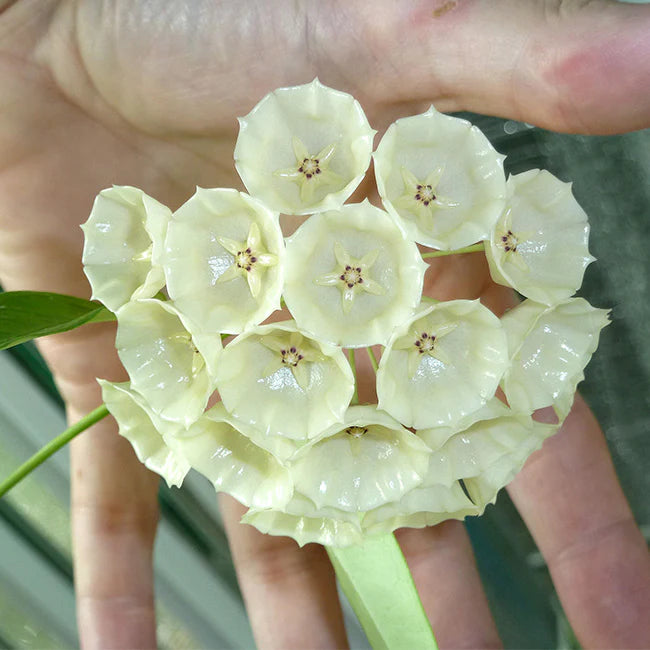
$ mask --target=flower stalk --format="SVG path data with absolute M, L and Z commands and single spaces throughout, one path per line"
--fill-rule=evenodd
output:
M 479 242 L 479 243 L 453 250 L 440 250 L 422 254 L 422 259 L 427 259 L 451 255 L 478 252 L 485 250 L 485 246 L 483 242 Z
M 354 376 L 354 392 L 350 404 L 353 405 L 359 405 L 358 384 L 356 368 L 355 351 L 352 347 L 348 351 L 348 357 L 353 376 Z
M 103 404 L 89 413 L 62 433 L 52 440 L 13 472 L 7 479 L 0 484 L 0 498 L 36 468 L 75 437 L 105 417 L 109 414 L 107 407 Z

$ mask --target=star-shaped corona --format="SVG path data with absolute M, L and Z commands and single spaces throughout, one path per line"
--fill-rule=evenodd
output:
M 405 167 L 400 168 L 404 186 L 404 193 L 395 200 L 395 207 L 405 209 L 416 214 L 420 228 L 427 230 L 432 229 L 436 209 L 457 207 L 459 203 L 439 194 L 437 188 L 444 170 L 444 166 L 437 166 L 422 182 L 409 170 Z
M 224 237 L 217 237 L 218 242 L 234 257 L 233 262 L 218 279 L 219 283 L 229 281 L 241 275 L 246 278 L 251 294 L 256 299 L 261 289 L 261 279 L 266 267 L 275 266 L 278 262 L 277 256 L 270 253 L 262 247 L 261 234 L 257 224 L 252 222 L 246 242 L 240 242 Z
M 320 286 L 337 286 L 341 291 L 343 313 L 349 313 L 356 295 L 360 290 L 375 295 L 383 295 L 387 290 L 369 276 L 369 271 L 377 259 L 379 253 L 378 249 L 372 250 L 360 259 L 352 258 L 339 241 L 334 244 L 334 255 L 338 264 L 332 272 L 321 275 L 314 279 L 314 283 Z
M 343 180 L 339 175 L 328 169 L 329 164 L 336 148 L 334 144 L 330 144 L 314 155 L 310 155 L 304 143 L 295 135 L 292 139 L 292 146 L 297 162 L 295 166 L 279 170 L 273 173 L 277 176 L 299 184 L 301 201 L 308 203 L 312 201 L 315 189 L 320 186 L 338 187 Z
M 301 389 L 306 390 L 310 381 L 310 366 L 314 363 L 324 362 L 326 358 L 317 348 L 298 332 L 288 332 L 281 334 L 271 335 L 260 338 L 260 343 L 267 348 L 277 354 L 262 371 L 263 377 L 267 377 L 284 367 L 289 368 Z
M 392 349 L 403 350 L 408 350 L 408 373 L 411 378 L 415 376 L 422 360 L 425 355 L 436 359 L 446 365 L 450 365 L 452 362 L 450 358 L 439 345 L 441 339 L 452 332 L 457 328 L 458 323 L 454 322 L 442 322 L 438 325 L 433 327 L 429 327 L 425 332 L 423 328 L 412 327 L 408 334 L 395 342 Z
M 505 212 L 502 219 L 497 225 L 495 229 L 495 243 L 497 247 L 503 250 L 504 260 L 509 262 L 515 266 L 518 270 L 525 273 L 530 270 L 522 254 L 522 244 L 525 244 L 534 233 L 534 231 L 521 231 L 513 232 L 512 217 L 512 212 L 509 207 Z

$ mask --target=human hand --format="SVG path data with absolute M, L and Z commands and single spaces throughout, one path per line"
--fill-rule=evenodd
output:
M 82 232 L 76 227 L 86 219 L 94 194 L 111 183 L 135 185 L 174 209 L 190 195 L 195 185 L 240 187 L 232 162 L 238 115 L 244 115 L 268 90 L 321 77 L 323 83 L 352 93 L 361 102 L 373 126 L 381 130 L 399 116 L 420 112 L 433 102 L 444 111 L 465 109 L 511 117 L 558 130 L 611 133 L 649 126 L 647 9 L 607 2 L 480 1 L 419 3 L 406 7 L 388 1 L 369 4 L 329 2 L 307 9 L 288 2 L 99 2 L 87 3 L 17 0 L 0 13 L 0 81 L 4 94 L 0 116 L 2 140 L 0 276 L 5 288 L 50 290 L 87 296 L 90 291 L 81 271 Z M 650 644 L 650 629 L 640 613 L 650 598 L 650 568 L 646 550 L 615 477 L 602 435 L 585 405 L 579 400 L 561 432 L 546 443 L 511 485 L 511 493 L 548 561 L 562 601 L 582 645 L 632 647 Z M 103 421 L 72 443 L 72 464 L 75 567 L 80 633 L 84 646 L 146 647 L 155 645 L 151 557 L 157 512 L 157 478 L 142 467 L 110 421 Z M 312 544 L 301 550 L 289 539 L 264 536 L 238 522 L 242 509 L 230 499 L 222 499 L 222 509 L 243 591 L 259 647 L 346 646 L 332 569 L 322 548 Z M 441 647 L 491 647 L 499 644 L 462 524 L 449 522 L 431 529 L 402 531 L 398 534 Z M 122 379 L 110 326 L 94 325 L 41 342 L 73 420 L 100 402 L 95 376 Z M 512 296 L 491 282 L 481 255 L 436 259 L 427 275 L 427 293 L 438 298 L 479 297 L 495 311 L 503 311 Z

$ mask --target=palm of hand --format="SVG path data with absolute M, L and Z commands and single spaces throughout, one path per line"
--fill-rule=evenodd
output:
M 28 288 L 86 295 L 90 292 L 81 270 L 82 233 L 77 226 L 86 219 L 93 196 L 108 183 L 136 185 L 174 209 L 190 196 L 195 185 L 241 188 L 231 158 L 238 127 L 234 116 L 245 114 L 263 94 L 276 87 L 306 81 L 318 73 L 327 84 L 344 88 L 359 98 L 375 128 L 383 129 L 398 116 L 416 112 L 441 95 L 440 109 L 452 109 L 472 102 L 449 98 L 446 86 L 429 73 L 425 95 L 405 74 L 401 85 L 372 81 L 371 73 L 382 64 L 378 54 L 350 39 L 335 39 L 350 18 L 340 6 L 321 14 L 317 29 L 309 15 L 278 5 L 272 17 L 264 3 L 248 5 L 248 11 L 199 2 L 171 10 L 168 3 L 115 3 L 49 4 L 13 34 L 5 34 L 0 69 L 6 100 L 0 127 L 5 142 L 0 183 L 2 229 L 6 234 L 0 246 L 0 273 L 6 289 Z M 79 620 L 83 638 L 90 646 L 111 638 L 114 644 L 144 646 L 154 642 L 150 558 L 156 519 L 155 492 L 158 481 L 139 465 L 127 444 L 105 422 L 75 441 L 73 452 L 73 504 Z M 621 593 L 648 590 L 648 567 L 601 438 L 586 408 L 580 402 L 563 433 L 549 443 L 514 484 L 513 496 L 546 554 L 557 558 L 556 584 L 585 639 L 622 638 L 623 620 L 594 601 L 589 591 L 601 591 L 607 572 L 593 573 L 582 588 L 571 587 L 572 577 L 596 556 L 571 539 L 579 531 L 605 533 L 607 547 L 600 547 L 602 565 L 619 569 Z M 223 510 L 254 628 L 262 645 L 287 644 L 298 628 L 280 631 L 274 620 L 286 608 L 301 608 L 300 621 L 309 621 L 309 642 L 345 644 L 332 574 L 320 548 L 297 549 L 283 539 L 265 538 L 236 524 L 239 508 L 224 501 Z M 400 538 L 440 643 L 498 643 L 462 527 L 454 522 L 429 530 L 405 532 Z M 74 418 L 95 407 L 100 399 L 94 377 L 120 378 L 121 371 L 113 347 L 113 331 L 107 326 L 90 326 L 80 332 L 43 341 L 42 346 Z M 438 260 L 426 275 L 427 293 L 438 298 L 480 297 L 496 312 L 504 310 L 511 294 L 491 283 L 482 255 Z M 575 500 L 594 504 L 596 514 L 566 502 L 550 485 L 575 493 Z M 635 556 L 637 571 L 624 570 L 614 557 Z M 450 622 L 445 614 L 457 601 L 467 613 Z M 434 593 L 450 593 L 453 602 L 440 603 Z M 588 488 L 597 471 L 604 488 Z M 562 554 L 571 551 L 578 559 L 566 564 Z M 629 639 L 640 639 L 644 631 L 636 627 Z M 366 36 L 379 39 L 375 22 Z M 358 63 L 352 73 L 345 67 L 351 58 Z M 20 16 L 21 2 L 7 13 Z M 122 621 L 138 612 L 130 626 Z

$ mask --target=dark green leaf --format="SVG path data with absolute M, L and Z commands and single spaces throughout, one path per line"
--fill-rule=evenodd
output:
M 0 293 L 0 350 L 14 346 L 34 338 L 67 331 L 90 322 L 103 322 L 115 320 L 115 315 L 97 302 L 90 301 L 72 296 L 44 292 L 16 291 Z

